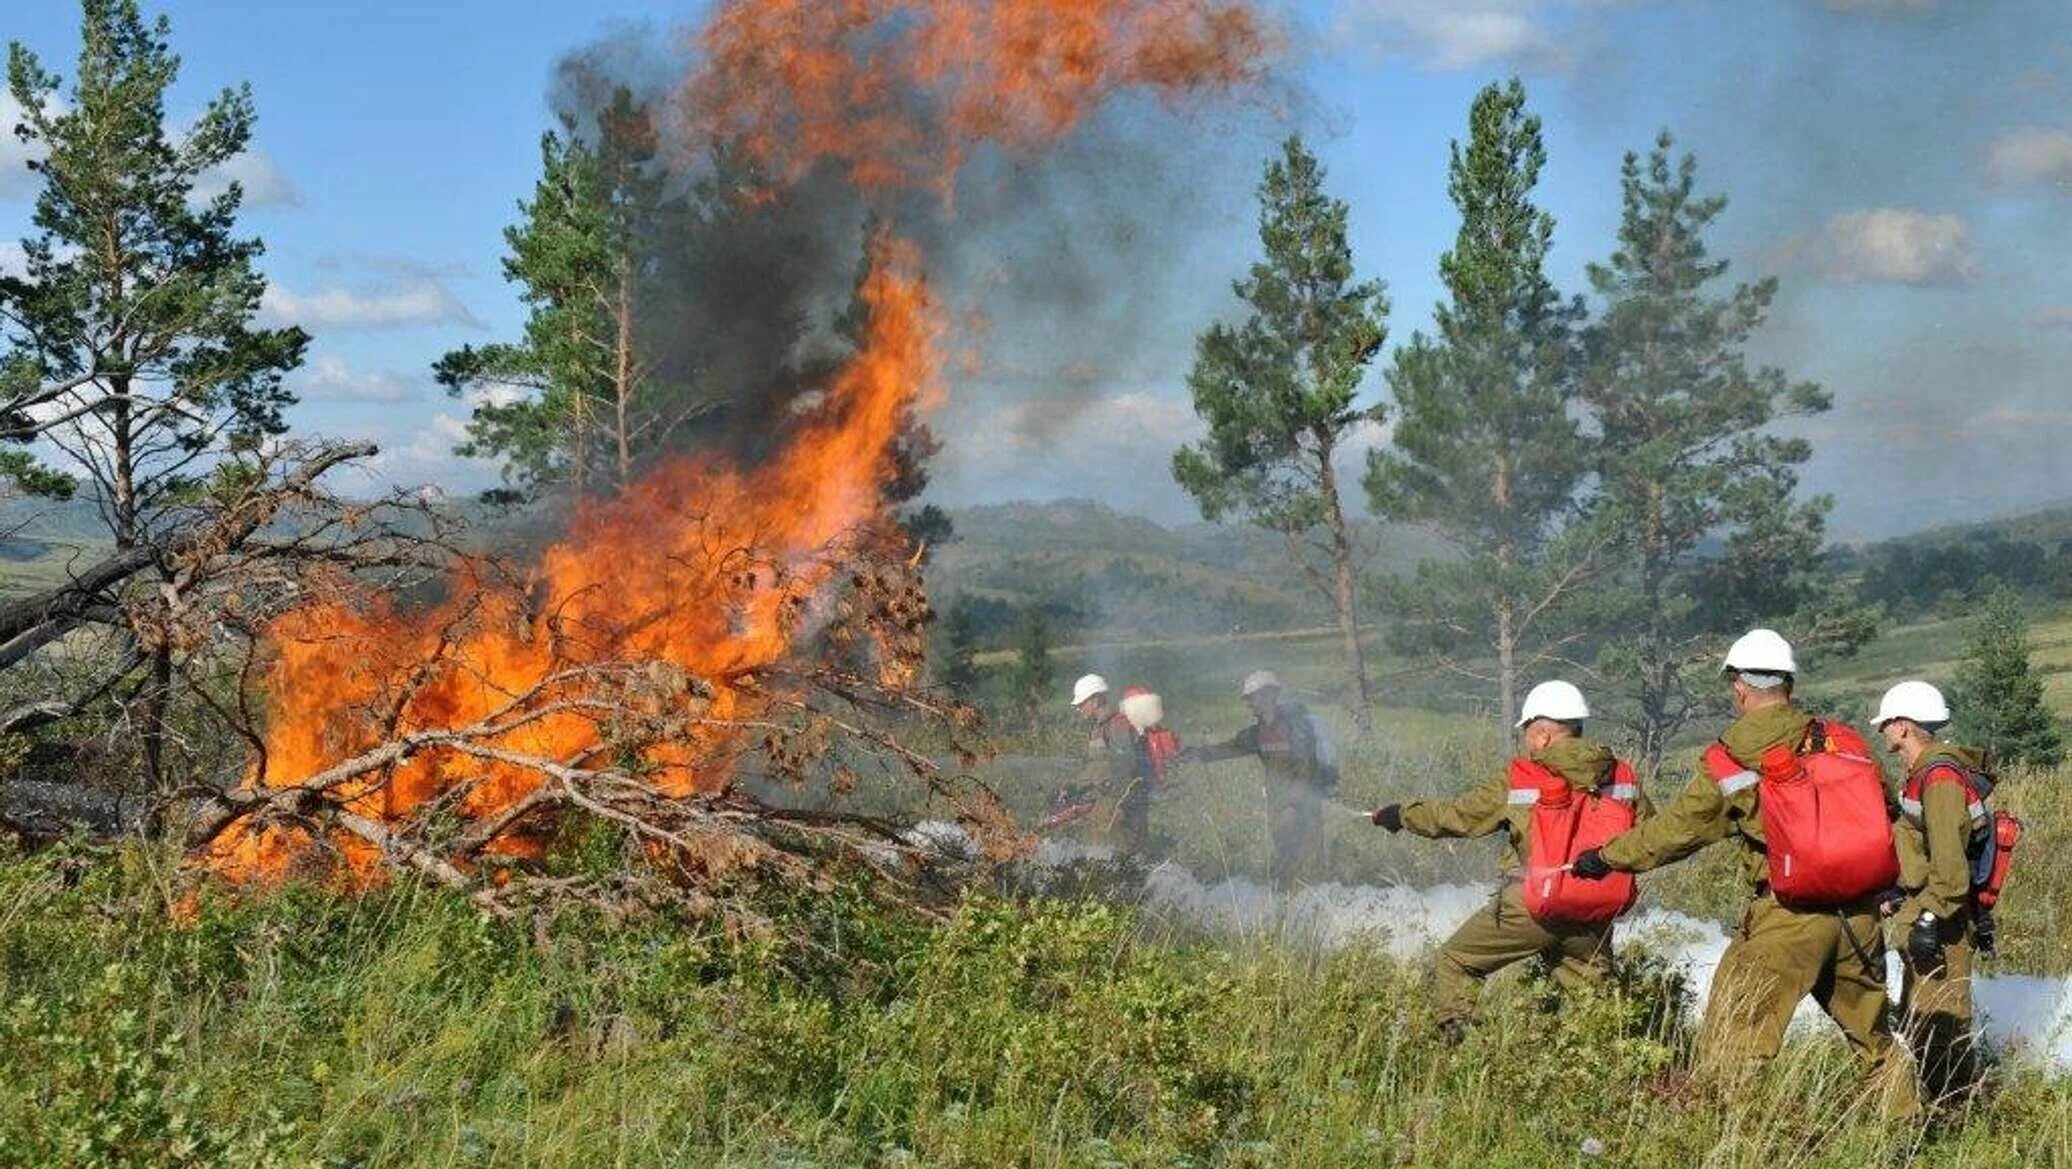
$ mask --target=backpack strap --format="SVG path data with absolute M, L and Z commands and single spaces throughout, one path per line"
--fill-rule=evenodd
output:
M 1566 781 L 1546 766 L 1528 758 L 1520 757 L 1512 759 L 1509 769 L 1509 788 L 1507 803 L 1512 806 L 1533 806 L 1539 802 L 1544 792 L 1552 785 L 1565 785 Z
M 1910 777 L 1903 791 L 1900 803 L 1903 812 L 1918 822 L 1923 817 L 1923 801 L 1927 786 L 1938 781 L 1957 783 L 1965 793 L 1968 821 L 1975 826 L 1986 822 L 1990 813 L 1985 801 L 1988 793 L 1982 792 L 1969 771 L 1945 759 L 1939 759 L 1917 775 Z
M 1608 798 L 1634 804 L 1639 799 L 1640 791 L 1636 776 L 1629 764 L 1622 760 L 1615 760 L 1612 769 L 1611 782 L 1600 789 L 1600 794 Z
M 1745 767 L 1735 758 L 1723 742 L 1717 741 L 1706 749 L 1702 757 L 1704 766 L 1715 782 L 1722 797 L 1729 799 L 1759 782 L 1760 777 L 1756 772 Z

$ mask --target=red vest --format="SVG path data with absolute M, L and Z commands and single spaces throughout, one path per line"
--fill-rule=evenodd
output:
M 1528 913 L 1537 921 L 1566 924 L 1608 924 L 1631 907 L 1638 893 L 1634 874 L 1617 871 L 1599 882 L 1576 878 L 1565 869 L 1582 852 L 1602 845 L 1634 825 L 1639 791 L 1633 772 L 1625 762 L 1615 762 L 1612 783 L 1593 792 L 1576 791 L 1559 773 L 1528 758 L 1511 761 L 1509 803 L 1532 807 L 1525 843 L 1523 898 Z
M 1725 798 L 1754 786 L 1765 837 L 1769 889 L 1781 903 L 1798 907 L 1829 907 L 1860 901 L 1895 886 L 1900 871 L 1883 780 L 1861 736 L 1843 724 L 1815 720 L 1798 750 L 1781 745 L 1766 751 L 1758 772 L 1744 768 L 1720 742 L 1705 751 L 1704 764 Z
M 1902 793 L 1901 806 L 1903 814 L 1917 824 L 1922 824 L 1923 792 L 1928 784 L 1940 781 L 1957 783 L 1965 794 L 1972 847 L 1966 854 L 1974 901 L 1982 910 L 1996 907 L 2010 872 L 2013 855 L 2024 829 L 2020 820 L 2008 813 L 1990 808 L 1987 803 L 1995 786 L 1991 778 L 1941 759 L 1922 771 L 1909 776 Z

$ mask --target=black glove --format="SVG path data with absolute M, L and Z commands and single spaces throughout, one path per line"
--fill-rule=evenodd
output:
M 1917 974 L 1935 974 L 1942 971 L 1944 964 L 1944 944 L 1940 922 L 1933 914 L 1924 912 L 1909 930 L 1906 941 L 1906 951 L 1910 963 Z
M 1992 911 L 1977 908 L 1974 912 L 1974 923 L 1973 927 L 1975 947 L 1979 956 L 1986 958 L 1994 957 L 1997 952 L 1997 926 Z
M 1614 871 L 1601 855 L 1600 850 L 1592 848 L 1580 853 L 1571 864 L 1570 870 L 1573 875 L 1586 880 L 1601 880 L 1611 875 Z
M 1401 805 L 1392 803 L 1375 809 L 1371 815 L 1372 824 L 1393 833 L 1400 832 L 1403 826 Z

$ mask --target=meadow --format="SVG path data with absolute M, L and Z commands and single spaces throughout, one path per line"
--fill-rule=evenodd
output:
M 456 896 L 406 883 L 352 898 L 310 887 L 186 904 L 176 857 L 146 847 L 70 844 L 0 863 L 0 1104 L 0 1164 L 103 1166 L 1479 1166 L 1975 1166 L 2072 1164 L 2072 1086 L 2038 1050 L 2006 1052 L 1981 1100 L 1920 1127 L 1887 1125 L 1854 1092 L 1849 1055 L 1827 1025 L 1805 1028 L 1770 1075 L 1731 1094 L 1685 1077 L 1692 987 L 1662 955 L 1630 947 L 1615 991 L 1557 1001 L 1533 971 L 1499 978 L 1466 1045 L 1444 1049 L 1427 1027 L 1425 957 L 1396 938 L 1385 914 L 1322 946 L 1262 924 L 1230 928 L 1154 903 L 1141 871 L 1089 862 L 989 876 L 927 916 L 886 910 L 854 886 L 832 895 L 743 894 L 754 911 L 692 922 L 570 909 L 519 922 L 488 921 Z M 2033 831 L 2003 913 L 2004 955 L 1989 972 L 2059 979 L 2072 972 L 2072 884 L 2050 860 L 2072 846 L 2072 805 L 2062 773 L 2010 776 L 2005 798 Z M 1364 738 L 1351 733 L 1341 803 L 1351 810 L 1412 793 L 1453 791 L 1502 759 L 1488 726 L 1444 712 L 1383 706 Z M 1185 775 L 1160 797 L 1154 820 L 1175 864 L 1197 882 L 1246 884 L 1265 869 L 1257 776 L 1241 762 Z M 1323 878 L 1348 888 L 1422 889 L 1491 880 L 1494 843 L 1441 844 L 1389 837 L 1347 813 L 1329 820 Z M 1223 677 L 1247 655 L 1168 646 L 1110 664 L 1132 679 L 1172 666 L 1171 704 L 1192 736 L 1234 730 L 1241 716 Z M 1643 909 L 1730 922 L 1742 895 L 1723 849 L 1647 881 Z M 1010 802 L 1033 814 L 1061 762 L 1036 750 L 1071 730 L 1064 724 L 1024 738 L 992 773 Z M 1293 655 L 1277 663 L 1301 690 L 1313 665 Z M 1836 690 L 1870 684 L 1880 665 L 1867 659 Z

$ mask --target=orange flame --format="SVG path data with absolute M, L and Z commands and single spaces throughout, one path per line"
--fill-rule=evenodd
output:
M 486 562 L 465 565 L 446 602 L 413 612 L 380 595 L 310 604 L 271 629 L 265 741 L 254 779 L 276 787 L 307 785 L 343 761 L 418 736 L 418 751 L 327 791 L 347 814 L 390 826 L 439 802 L 465 824 L 495 826 L 543 782 L 538 769 L 494 757 L 497 752 L 580 764 L 612 749 L 594 713 L 551 699 L 565 672 L 608 663 L 666 663 L 705 685 L 703 716 L 678 744 L 643 748 L 645 772 L 668 795 L 716 790 L 730 745 L 725 724 L 755 719 L 772 699 L 752 678 L 790 654 L 798 617 L 820 597 L 849 546 L 881 519 L 899 431 L 938 397 L 943 322 L 911 246 L 883 236 L 861 292 L 869 319 L 859 352 L 774 459 L 750 471 L 709 456 L 669 462 L 609 502 L 588 505 L 524 580 Z M 1054 142 L 1110 94 L 1132 87 L 1164 94 L 1227 90 L 1256 79 L 1267 39 L 1251 10 L 1235 0 L 723 0 L 699 39 L 706 63 L 686 89 L 693 127 L 709 141 L 736 143 L 783 180 L 832 161 L 860 191 L 950 190 L 969 149 L 983 142 L 1021 150 Z M 308 829 L 245 822 L 211 844 L 204 863 L 235 880 L 280 874 L 313 851 Z M 422 740 L 498 717 L 520 696 L 550 695 L 525 721 L 471 746 Z M 378 873 L 378 850 L 363 835 L 324 841 L 362 878 Z M 494 846 L 520 854 L 538 847 L 520 834 L 498 830 Z
M 626 661 L 666 662 L 711 685 L 710 722 L 753 718 L 760 692 L 730 683 L 780 660 L 790 647 L 792 613 L 820 592 L 847 542 L 880 511 L 894 441 L 908 409 L 938 392 L 940 318 L 908 246 L 886 240 L 861 291 L 870 319 L 862 354 L 838 375 L 819 410 L 774 460 L 747 474 L 713 460 L 687 458 L 662 467 L 616 499 L 584 509 L 567 537 L 547 550 L 533 579 L 514 582 L 473 564 L 448 601 L 421 613 L 402 613 L 384 596 L 313 605 L 286 615 L 275 625 L 263 780 L 278 787 L 303 784 L 332 764 L 417 732 L 473 726 L 572 667 Z M 355 781 L 334 792 L 349 812 L 390 823 L 454 792 L 460 817 L 476 821 L 522 799 L 541 781 L 535 770 L 433 746 L 399 763 L 380 781 Z M 488 743 L 535 758 L 572 762 L 602 747 L 597 721 L 577 710 L 542 717 Z M 310 842 L 299 830 L 265 827 L 228 835 L 211 853 L 214 868 L 235 879 L 278 871 Z M 706 743 L 658 751 L 648 760 L 656 786 L 674 795 L 709 789 L 725 776 L 695 774 L 688 761 L 713 754 Z M 358 868 L 376 859 L 364 841 L 331 842 Z
M 739 143 L 749 156 L 788 181 L 826 159 L 840 165 L 860 190 L 932 189 L 947 197 L 971 147 L 984 141 L 1019 150 L 1045 146 L 1064 136 L 1099 103 L 1121 90 L 1144 87 L 1167 97 L 1233 90 L 1259 81 L 1271 38 L 1249 6 L 1226 0 L 734 0 L 721 6 L 698 40 L 706 62 L 688 90 L 694 119 L 711 139 Z

